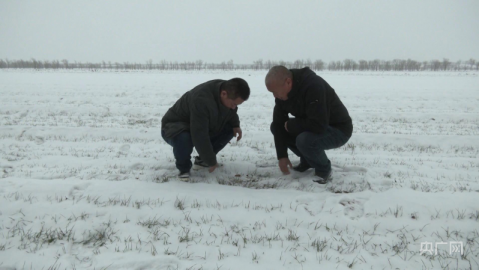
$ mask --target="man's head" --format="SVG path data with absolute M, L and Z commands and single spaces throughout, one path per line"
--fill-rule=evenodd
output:
M 269 71 L 265 79 L 265 83 L 268 90 L 273 93 L 274 97 L 283 100 L 288 100 L 288 94 L 292 88 L 293 78 L 292 74 L 290 70 L 283 66 L 273 66 Z
M 237 106 L 241 104 L 249 98 L 250 93 L 250 89 L 246 81 L 240 78 L 233 78 L 233 79 L 226 81 L 221 85 L 220 98 L 223 105 L 230 109 L 236 109 Z

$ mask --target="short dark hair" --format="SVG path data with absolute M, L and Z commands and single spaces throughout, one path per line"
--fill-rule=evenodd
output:
M 291 78 L 292 80 L 292 74 L 290 70 L 283 66 L 277 65 L 279 66 L 274 66 L 270 69 L 265 78 L 265 80 L 266 84 L 267 84 L 274 81 L 281 81 L 281 82 L 287 79 L 287 78 Z
M 224 82 L 221 86 L 221 90 L 227 91 L 227 95 L 229 99 L 235 99 L 240 98 L 244 101 L 246 101 L 249 97 L 250 93 L 250 89 L 247 82 L 243 79 L 239 78 L 234 78 Z

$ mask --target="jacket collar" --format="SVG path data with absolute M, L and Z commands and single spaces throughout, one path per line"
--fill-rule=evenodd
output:
M 288 94 L 288 99 L 295 97 L 299 91 L 299 86 L 301 81 L 300 81 L 302 76 L 301 75 L 301 70 L 296 69 L 292 69 L 290 70 L 292 73 L 292 87 L 289 93 Z
M 305 67 L 301 69 L 289 69 L 292 73 L 293 79 L 292 89 L 291 90 L 288 94 L 288 99 L 291 98 L 295 97 L 299 92 L 305 78 L 311 74 L 315 74 L 309 67 Z
M 218 88 L 217 89 L 215 94 L 214 94 L 216 102 L 217 102 L 218 106 L 222 106 L 221 99 L 220 94 L 221 96 L 221 89 L 224 82 L 225 81 L 220 81 L 217 85 Z

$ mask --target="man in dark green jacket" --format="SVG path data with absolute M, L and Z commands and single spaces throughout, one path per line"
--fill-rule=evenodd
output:
M 347 110 L 331 86 L 324 80 L 308 68 L 289 70 L 283 66 L 274 66 L 268 73 L 265 79 L 266 88 L 276 97 L 271 130 L 274 136 L 275 145 L 280 169 L 284 174 L 289 174 L 288 166 L 297 171 L 303 172 L 314 167 L 316 177 L 313 181 L 323 185 L 331 179 L 331 163 L 324 150 L 337 148 L 347 143 L 352 135 L 353 129 L 352 121 Z M 288 157 L 287 148 L 300 157 L 300 164 L 293 167 Z M 290 119 L 289 114 L 296 117 Z
M 189 178 L 192 165 L 191 158 L 193 147 L 197 150 L 199 157 L 195 157 L 195 165 L 203 167 L 209 167 L 209 173 L 213 172 L 218 166 L 216 156 L 234 136 L 239 141 L 242 136 L 239 118 L 237 114 L 238 109 L 237 106 L 241 104 L 249 98 L 250 90 L 246 81 L 240 78 L 234 78 L 228 81 L 222 80 L 212 80 L 199 85 L 184 94 L 167 112 L 162 119 L 162 136 L 166 142 L 173 147 L 173 151 L 176 161 L 176 167 L 180 170 L 179 177 L 185 179 Z

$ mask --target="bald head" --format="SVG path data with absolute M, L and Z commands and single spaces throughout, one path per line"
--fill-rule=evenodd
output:
M 293 77 L 291 71 L 286 68 L 287 67 L 281 66 L 275 66 L 270 69 L 265 78 L 265 83 L 268 90 L 273 94 L 275 98 L 282 100 L 288 100 L 288 94 L 292 88 Z
M 286 67 L 282 66 L 275 66 L 270 69 L 265 78 L 265 83 L 266 85 L 279 82 L 280 83 L 284 82 L 287 78 L 292 79 L 292 73 Z

